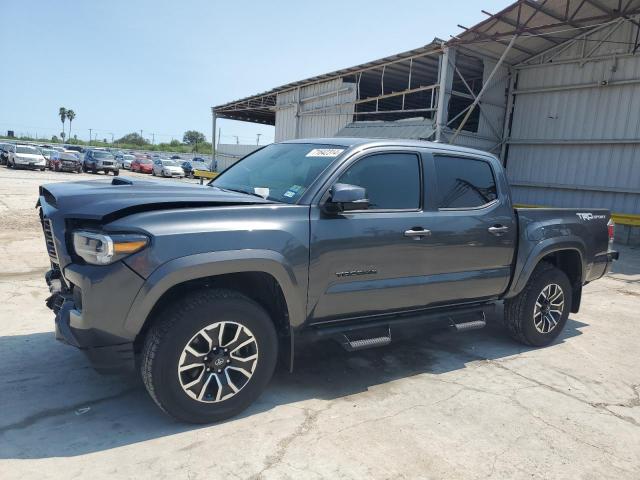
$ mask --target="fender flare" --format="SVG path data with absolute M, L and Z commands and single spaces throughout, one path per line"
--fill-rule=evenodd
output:
M 123 326 L 124 331 L 135 337 L 141 330 L 152 310 L 160 298 L 171 288 L 181 283 L 201 278 L 232 273 L 253 272 L 261 272 L 269 274 L 274 277 L 281 287 L 289 313 L 289 320 L 291 325 L 300 325 L 304 320 L 305 307 L 300 299 L 298 282 L 292 268 L 280 253 L 269 250 L 244 249 L 203 253 L 180 257 L 165 263 L 156 269 L 147 279 L 137 294 L 128 313 Z
M 549 254 L 555 252 L 569 250 L 578 252 L 581 264 L 581 278 L 584 282 L 586 271 L 585 256 L 586 246 L 583 240 L 577 236 L 572 235 L 566 237 L 546 239 L 535 245 L 524 259 L 517 258 L 514 270 L 514 277 L 505 298 L 510 298 L 517 295 L 523 290 L 535 268 L 542 259 Z

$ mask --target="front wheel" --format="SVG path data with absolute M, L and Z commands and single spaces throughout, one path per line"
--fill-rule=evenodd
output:
M 115 176 L 119 176 L 119 170 L 115 170 L 114 172 L 113 170 L 113 175 Z
M 170 415 L 180 420 L 192 423 L 206 423 L 218 421 L 234 416 L 249 406 L 261 393 L 271 378 L 276 364 L 278 348 L 277 336 L 272 320 L 262 307 L 247 297 L 236 292 L 221 289 L 205 290 L 195 292 L 161 312 L 146 337 L 142 354 L 141 375 L 148 392 L 159 407 Z
M 571 284 L 566 274 L 550 263 L 542 262 L 536 267 L 523 291 L 505 302 L 504 321 L 506 327 L 512 337 L 523 344 L 539 347 L 548 345 L 560 334 L 565 325 L 571 310 L 572 292 Z

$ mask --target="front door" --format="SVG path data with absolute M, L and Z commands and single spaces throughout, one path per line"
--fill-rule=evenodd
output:
M 418 152 L 380 151 L 353 159 L 332 183 L 343 183 L 361 186 L 366 189 L 370 205 L 368 209 L 332 215 L 325 214 L 319 206 L 311 207 L 310 258 L 308 312 L 313 322 L 356 316 L 391 310 L 400 310 L 421 305 L 423 301 L 419 285 L 412 283 L 412 279 L 422 274 L 425 268 L 420 259 L 421 246 L 419 231 L 422 227 L 424 216 L 422 160 Z

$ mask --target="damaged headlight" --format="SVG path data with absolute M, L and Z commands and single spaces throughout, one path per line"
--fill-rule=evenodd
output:
M 145 248 L 149 242 L 148 237 L 140 234 L 108 234 L 86 231 L 77 231 L 73 233 L 73 244 L 75 253 L 88 263 L 96 265 L 104 265 L 112 263 L 122 259 Z

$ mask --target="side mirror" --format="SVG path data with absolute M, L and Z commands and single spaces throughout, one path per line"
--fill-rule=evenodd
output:
M 369 207 L 369 201 L 366 197 L 366 189 L 355 185 L 337 183 L 333 185 L 330 191 L 330 197 L 324 205 L 324 209 L 329 213 L 337 213 L 345 211 L 364 210 Z

